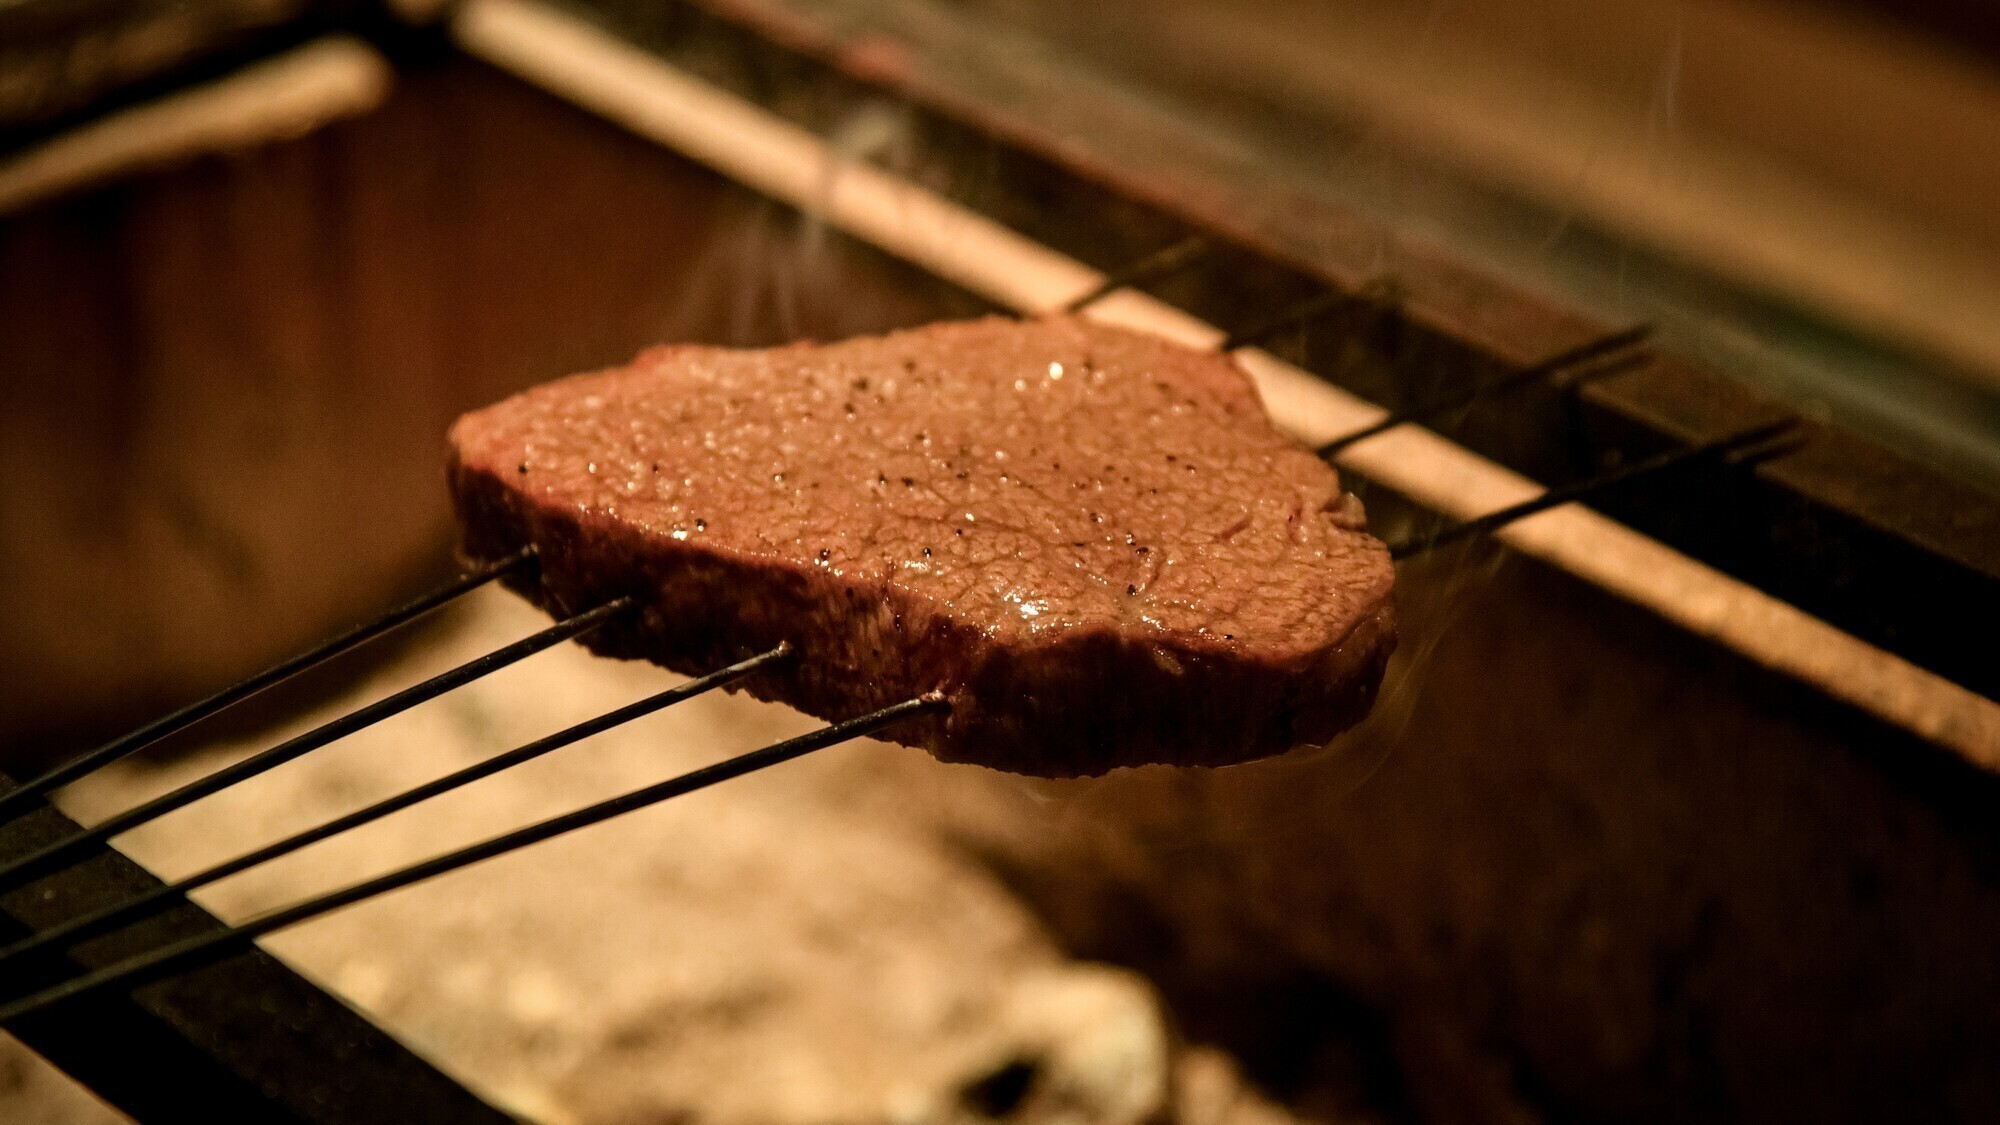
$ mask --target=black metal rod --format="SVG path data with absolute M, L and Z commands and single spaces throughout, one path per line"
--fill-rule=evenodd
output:
M 1109 273 L 1096 287 L 1065 304 L 1064 312 L 1079 312 L 1122 288 L 1134 286 L 1175 273 L 1189 265 L 1209 250 L 1211 244 L 1200 235 L 1191 235 Z
M 1323 459 L 1332 457 L 1356 443 L 1406 423 L 1425 420 L 1472 404 L 1482 398 L 1601 359 L 1639 344 L 1651 334 L 1652 326 L 1643 324 L 1598 338 L 1501 377 L 1457 393 L 1391 413 L 1379 421 L 1325 443 L 1315 451 Z
M 1798 420 L 1789 418 L 1642 460 L 1576 483 L 1549 490 L 1528 500 L 1437 531 L 1410 542 L 1390 546 L 1391 558 L 1400 561 L 1453 542 L 1491 532 L 1523 518 L 1568 503 L 1580 501 L 1612 487 L 1673 470 L 1700 459 L 1725 456 L 1733 453 L 1752 454 L 1755 447 L 1777 439 L 1798 425 Z M 1764 454 L 1787 451 L 1795 446 L 1788 443 Z
M 530 564 L 534 558 L 533 548 L 527 548 L 508 557 L 482 565 L 447 584 L 395 608 L 375 620 L 357 626 L 310 649 L 53 768 L 0 796 L 0 820 L 10 820 L 36 807 L 36 799 L 99 768 L 131 754 L 284 681 L 301 672 L 393 630 L 485 584 Z
M 78 976 L 0 1006 L 1 1025 L 84 994 L 115 985 L 139 983 L 224 957 L 266 934 L 305 922 L 349 905 L 790 760 L 821 749 L 864 736 L 921 713 L 949 709 L 941 696 L 933 694 L 909 700 L 581 808 L 296 904 L 230 928 L 189 938 Z
M 0 981 L 21 959 L 56 945 L 79 941 L 122 926 L 181 900 L 186 894 L 532 760 L 595 735 L 734 682 L 793 654 L 788 644 L 777 647 L 385 799 L 125 901 L 65 921 L 0 948 Z
M 1228 335 L 1217 348 L 1221 351 L 1227 352 L 1259 344 L 1286 330 L 1337 309 L 1357 305 L 1380 305 L 1391 299 L 1384 285 L 1371 282 L 1352 293 L 1329 290 L 1301 300 L 1264 321 Z
M 78 833 L 52 843 L 0 866 L 0 888 L 12 887 L 79 859 L 99 844 L 165 814 L 294 759 L 373 724 L 599 626 L 633 606 L 631 598 L 618 598 L 385 698 L 105 820 Z

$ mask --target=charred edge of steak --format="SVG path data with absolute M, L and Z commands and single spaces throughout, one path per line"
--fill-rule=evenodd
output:
M 449 473 L 469 559 L 494 559 L 533 544 L 539 553 L 538 573 L 508 580 L 512 587 L 559 618 L 629 594 L 642 609 L 584 636 L 582 644 L 603 656 L 654 661 L 683 674 L 701 674 L 789 641 L 800 657 L 760 672 L 739 685 L 757 698 L 785 703 L 827 721 L 839 721 L 939 688 L 953 706 L 948 715 L 919 717 L 886 730 L 881 737 L 927 750 L 940 759 L 1047 777 L 1081 777 L 1141 764 L 1227 765 L 1326 742 L 1367 715 L 1395 642 L 1392 602 L 1362 620 L 1341 643 L 1300 664 L 1280 665 L 1213 648 L 1134 639 L 1113 630 L 1078 630 L 1062 641 L 1017 652 L 935 612 L 922 613 L 895 587 L 838 579 L 817 568 L 651 539 L 612 517 L 532 502 L 492 473 L 454 461 Z M 919 636 L 905 621 L 930 621 Z

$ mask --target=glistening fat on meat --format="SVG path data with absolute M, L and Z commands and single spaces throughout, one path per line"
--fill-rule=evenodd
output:
M 886 735 L 952 760 L 1056 777 L 1145 763 L 1222 765 L 1325 741 L 1366 714 L 1394 643 L 1391 562 L 1332 469 L 1270 425 L 1249 379 L 1230 359 L 1072 317 L 946 323 L 844 342 L 751 350 L 669 345 L 644 352 L 628 366 L 557 380 L 461 418 L 451 432 L 450 479 L 469 556 L 490 559 L 534 543 L 542 565 L 525 592 L 559 614 L 633 594 L 644 610 L 589 636 L 592 648 L 696 674 L 789 640 L 801 658 L 749 679 L 745 689 L 827 719 L 845 718 L 932 690 L 943 691 L 951 711 L 897 726 Z

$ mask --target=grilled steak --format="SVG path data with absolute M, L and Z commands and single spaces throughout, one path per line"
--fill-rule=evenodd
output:
M 559 614 L 631 593 L 644 607 L 586 639 L 598 651 L 700 673 L 789 640 L 800 658 L 747 679 L 746 690 L 832 720 L 937 690 L 952 708 L 893 727 L 885 735 L 954 760 L 1049 776 L 1087 775 L 1135 763 L 1226 764 L 1328 739 L 1366 714 L 1394 641 L 1391 562 L 1330 468 L 1269 425 L 1250 381 L 1229 359 L 1071 317 L 950 323 L 839 343 L 747 351 L 691 346 L 655 347 L 625 367 L 560 379 L 461 418 L 452 430 L 450 478 L 469 556 L 490 559 L 534 543 L 542 564 L 526 592 Z

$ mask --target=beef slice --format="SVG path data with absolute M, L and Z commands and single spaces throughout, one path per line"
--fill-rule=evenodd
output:
M 1330 467 L 1269 424 L 1250 379 L 1228 358 L 1073 317 L 945 323 L 843 342 L 748 350 L 680 345 L 651 348 L 627 366 L 559 379 L 462 417 L 451 430 L 449 476 L 468 556 L 484 560 L 534 545 L 541 565 L 521 589 L 558 616 L 631 595 L 638 608 L 584 638 L 594 650 L 698 674 L 788 641 L 796 657 L 742 681 L 745 690 L 834 721 L 936 690 L 951 706 L 886 729 L 882 737 L 927 749 L 941 759 L 1047 776 L 1080 776 L 1147 762 L 1216 766 L 1325 742 L 1366 714 L 1394 641 L 1391 560 Z

